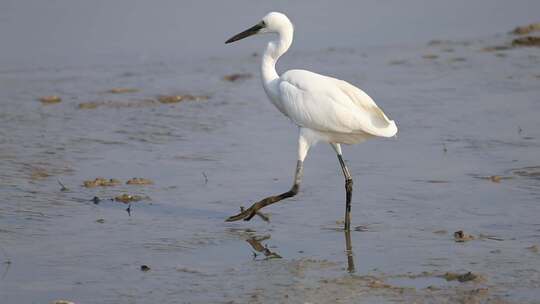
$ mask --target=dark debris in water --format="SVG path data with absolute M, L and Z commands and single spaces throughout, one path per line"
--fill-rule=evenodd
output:
M 125 183 L 128 185 L 149 185 L 153 184 L 153 181 L 149 179 L 143 178 L 142 178 L 135 177 L 130 179 Z
M 518 176 L 523 177 L 535 179 L 540 179 L 540 166 L 528 166 L 530 167 L 525 167 L 512 170 L 511 173 Z
M 157 98 L 158 101 L 163 104 L 167 104 L 178 103 L 184 101 L 195 101 L 208 100 L 210 96 L 202 95 L 196 95 L 186 94 L 184 95 L 159 95 Z
M 128 203 L 140 201 L 146 198 L 146 197 L 141 196 L 137 195 L 121 194 L 123 195 L 116 196 L 114 199 L 115 201 L 124 203 L 128 204 Z
M 109 179 L 99 177 L 93 180 L 88 180 L 83 182 L 83 186 L 88 188 L 101 187 L 108 187 L 120 185 L 122 183 L 118 180 L 113 178 Z
M 41 103 L 45 105 L 54 104 L 60 103 L 62 101 L 61 97 L 54 95 L 50 95 L 52 96 L 43 96 L 37 99 L 41 102 Z
M 235 74 L 231 74 L 223 76 L 223 80 L 226 81 L 231 82 L 235 82 L 239 80 L 243 80 L 248 79 L 253 77 L 253 75 L 249 73 L 233 73 Z
M 473 235 L 465 233 L 463 230 L 459 230 L 459 231 L 454 232 L 454 240 L 457 242 L 464 242 L 472 240 L 476 239 L 475 238 Z
M 523 26 L 519 26 L 514 29 L 511 33 L 518 35 L 523 35 L 528 34 L 532 32 L 540 31 L 540 23 L 534 23 Z
M 146 272 L 150 271 L 152 269 L 147 265 L 141 265 L 140 268 L 141 271 Z
M 523 37 L 517 38 L 512 41 L 512 45 L 515 46 L 523 46 L 530 47 L 534 46 L 536 47 L 540 47 L 540 37 L 538 36 L 527 36 Z
M 113 88 L 105 92 L 108 92 L 106 93 L 117 94 L 134 93 L 139 92 L 139 89 L 133 88 L 127 88 L 119 87 L 117 88 Z
M 483 281 L 484 279 L 481 275 L 475 274 L 471 272 L 461 273 L 448 272 L 443 275 L 443 278 L 447 280 L 448 281 L 456 281 L 456 280 L 463 283 L 463 282 L 474 281 Z

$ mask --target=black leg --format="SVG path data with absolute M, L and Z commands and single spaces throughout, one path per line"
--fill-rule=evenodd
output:
M 353 181 L 349 171 L 341 155 L 339 153 L 337 156 L 341 166 L 343 173 L 345 177 L 346 202 L 345 221 L 345 228 L 344 226 L 345 231 L 349 231 L 350 229 L 351 213 L 351 202 L 353 187 Z
M 345 238 L 346 248 L 347 262 L 348 268 L 347 266 L 347 271 L 350 273 L 354 273 L 355 271 L 354 259 L 353 254 L 352 247 L 351 234 L 350 230 L 345 230 Z
M 255 216 L 257 211 L 267 206 L 278 202 L 284 199 L 295 196 L 298 192 L 303 172 L 303 162 L 299 160 L 296 167 L 294 184 L 290 190 L 281 194 L 267 197 L 255 203 L 249 208 L 244 210 L 238 214 L 230 217 L 225 220 L 228 222 L 237 221 L 242 219 L 248 221 Z

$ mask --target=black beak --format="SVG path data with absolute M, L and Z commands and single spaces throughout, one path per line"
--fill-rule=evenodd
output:
M 261 22 L 256 25 L 232 37 L 225 42 L 226 44 L 234 42 L 253 35 L 258 33 L 261 29 L 265 27 L 265 26 L 264 22 Z

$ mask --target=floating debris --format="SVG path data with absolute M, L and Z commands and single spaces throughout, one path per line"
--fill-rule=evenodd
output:
M 66 191 L 70 190 L 66 187 L 65 186 L 60 180 L 61 179 L 57 179 L 58 184 L 61 186 L 60 192 L 61 191 L 63 192 Z
M 497 46 L 491 46 L 482 48 L 481 51 L 486 52 L 502 51 L 511 49 L 511 46 L 505 45 L 499 45 Z
M 41 180 L 46 178 L 50 176 L 46 169 L 39 167 L 32 167 L 31 170 L 30 179 L 33 180 Z
M 223 80 L 231 82 L 234 82 L 240 80 L 244 80 L 250 78 L 252 78 L 253 75 L 249 73 L 237 73 L 233 74 L 225 75 L 223 78 Z
M 491 176 L 473 176 L 476 178 L 482 179 L 490 181 L 494 183 L 499 183 L 503 180 L 506 180 L 514 178 L 510 176 L 509 176 L 489 175 Z
M 205 172 L 203 170 L 202 174 L 204 178 L 205 184 L 205 185 L 208 184 L 208 178 Z
M 139 92 L 139 89 L 133 88 L 113 88 L 105 92 L 108 92 L 106 93 L 119 94 L 132 93 Z
M 94 196 L 91 201 L 95 204 L 99 204 L 101 200 L 100 199 L 99 197 L 95 196 Z
M 455 57 L 448 60 L 451 62 L 465 62 L 466 60 L 466 58 L 462 57 Z
M 502 177 L 497 175 L 492 175 L 494 176 L 490 176 L 489 179 L 489 180 L 493 182 L 498 183 L 501 181 Z
M 479 275 L 475 274 L 471 272 L 463 273 L 462 274 L 451 272 L 446 272 L 442 277 L 448 281 L 454 281 L 456 280 L 460 282 L 464 282 L 476 280 L 480 280 L 483 278 Z
M 126 183 L 126 184 L 131 185 L 149 185 L 153 184 L 153 181 L 149 179 L 143 178 L 139 178 L 135 177 L 131 179 L 129 179 Z
M 160 104 L 156 100 L 152 99 L 138 99 L 140 100 L 116 101 L 92 101 L 79 103 L 78 106 L 79 109 L 95 109 L 99 107 L 118 108 L 132 108 L 150 106 L 154 106 Z
M 83 186 L 88 188 L 92 188 L 100 186 L 103 187 L 107 187 L 120 185 L 121 183 L 119 180 L 111 178 L 112 179 L 107 179 L 99 177 L 97 179 L 84 181 Z
M 140 268 L 141 271 L 146 272 L 151 270 L 151 268 L 149 266 L 145 265 L 141 265 Z
M 496 236 L 491 235 L 479 234 L 478 238 L 481 239 L 486 239 L 498 241 L 504 241 L 504 239 Z
M 540 47 L 540 37 L 536 36 L 525 36 L 527 37 L 523 37 L 517 38 L 512 41 L 512 45 L 515 46 L 525 46 L 529 47 L 533 46 Z
M 408 62 L 405 60 L 392 60 L 387 63 L 390 65 L 402 65 Z
M 44 96 L 39 98 L 38 100 L 43 104 L 53 104 L 60 103 L 62 100 L 59 96 L 53 95 L 49 96 Z
M 183 101 L 196 101 L 205 100 L 209 99 L 209 96 L 203 95 L 193 95 L 187 94 L 185 95 L 158 95 L 157 100 L 161 103 L 166 104 L 177 103 Z
M 432 59 L 437 59 L 439 56 L 435 54 L 426 54 L 422 56 L 422 58 L 427 59 L 434 60 Z
M 536 179 L 540 179 L 540 166 L 529 166 L 531 167 L 526 167 L 512 170 L 512 173 L 517 176 L 531 178 Z
M 113 199 L 116 201 L 124 203 L 129 203 L 139 201 L 143 199 L 144 199 L 144 197 L 137 195 L 122 194 L 122 195 L 117 196 Z
M 530 32 L 540 31 L 540 23 L 534 23 L 528 25 L 516 27 L 511 33 L 519 35 L 522 35 L 532 33 Z
M 474 236 L 466 233 L 462 230 L 460 230 L 455 232 L 454 233 L 454 240 L 457 242 L 464 242 L 472 240 L 476 239 L 475 238 Z
M 529 247 L 526 247 L 526 249 L 534 253 L 539 253 L 540 251 L 540 249 L 538 245 L 533 245 Z
M 362 232 L 366 232 L 370 231 L 368 225 L 359 225 L 354 228 L 355 231 Z

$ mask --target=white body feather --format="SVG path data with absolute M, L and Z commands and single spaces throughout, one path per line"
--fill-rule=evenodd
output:
M 334 144 L 352 144 L 361 142 L 371 137 L 393 137 L 397 132 L 397 127 L 394 121 L 389 119 L 369 95 L 345 81 L 304 70 L 290 70 L 279 76 L 275 69 L 275 65 L 280 56 L 287 51 L 292 42 L 293 28 L 287 17 L 278 13 L 271 13 L 262 20 L 272 25 L 273 30 L 278 33 L 280 39 L 269 43 L 263 56 L 261 68 L 263 84 L 265 91 L 272 102 L 278 109 L 282 113 L 301 128 L 309 129 L 313 133 L 313 142 L 321 140 Z

